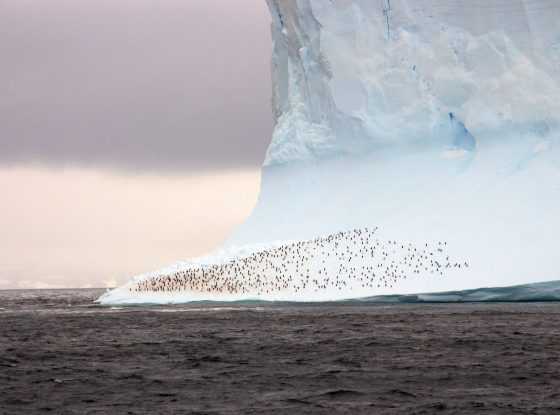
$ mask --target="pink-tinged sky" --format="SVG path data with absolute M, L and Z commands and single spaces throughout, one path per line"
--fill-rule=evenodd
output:
M 271 135 L 270 82 L 270 21 L 264 0 L 48 0 L 0 0 L 0 192 L 0 288 L 111 286 L 125 281 L 132 275 L 211 251 L 249 214 L 258 194 L 259 168 Z

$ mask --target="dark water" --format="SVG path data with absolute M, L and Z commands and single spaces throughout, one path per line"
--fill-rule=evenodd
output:
M 97 306 L 91 302 L 101 294 L 102 290 L 42 290 L 38 291 L 0 291 L 0 414 L 52 413 L 57 414 L 303 414 L 310 413 L 387 414 L 478 413 L 501 414 L 560 414 L 560 302 L 423 304 L 413 303 L 354 302 L 310 305 L 253 303 L 114 308 Z

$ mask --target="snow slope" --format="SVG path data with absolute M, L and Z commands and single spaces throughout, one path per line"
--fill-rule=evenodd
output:
M 421 292 L 439 292 L 519 285 L 560 279 L 560 267 L 556 259 L 560 238 L 560 24 L 560 1 L 550 0 L 267 0 L 273 17 L 273 106 L 275 128 L 264 166 L 260 197 L 253 213 L 226 243 L 227 256 L 219 253 L 206 259 L 207 264 L 244 257 L 241 251 L 273 251 L 272 241 L 308 241 L 343 230 L 377 228 L 377 237 L 384 241 L 405 241 L 415 246 L 433 245 L 446 240 L 455 257 L 469 261 L 470 267 L 438 279 L 400 279 L 390 287 L 357 287 L 336 291 L 285 291 L 268 297 L 257 290 L 241 297 L 292 300 L 330 299 Z M 202 292 L 184 292 L 165 297 L 153 295 L 153 301 L 182 301 L 217 298 Z M 129 290 L 104 296 L 104 302 L 126 302 Z M 240 295 L 218 295 L 219 299 L 239 299 Z M 149 278 L 172 271 L 165 270 L 139 278 Z M 180 265 L 184 270 L 197 261 Z
M 367 296 L 373 290 L 379 294 L 391 294 L 398 285 L 401 293 L 415 293 L 429 290 L 441 280 L 468 270 L 470 263 L 453 257 L 453 250 L 444 240 L 431 244 L 415 244 L 407 241 L 385 240 L 378 238 L 375 229 L 362 228 L 343 231 L 309 240 L 278 243 L 266 246 L 254 246 L 252 250 L 232 252 L 186 264 L 178 264 L 174 267 L 134 279 L 124 286 L 114 290 L 102 297 L 102 301 L 126 303 L 171 303 L 208 300 L 218 301 L 247 300 L 259 299 L 263 300 L 286 301 L 300 298 L 309 301 L 328 301 Z

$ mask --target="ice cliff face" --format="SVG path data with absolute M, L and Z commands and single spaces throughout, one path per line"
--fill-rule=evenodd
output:
M 473 260 L 467 278 L 443 280 L 431 288 L 435 290 L 514 284 L 560 279 L 560 269 L 555 260 L 560 234 L 560 1 L 550 0 L 267 0 L 272 14 L 273 58 L 273 109 L 276 123 L 272 141 L 267 153 L 258 205 L 249 219 L 229 240 L 230 245 L 302 238 L 364 226 L 379 227 L 380 237 L 420 243 L 447 240 L 459 255 Z
M 273 20 L 273 105 L 276 127 L 264 165 L 270 166 L 299 161 L 307 161 L 347 155 L 360 155 L 394 149 L 402 153 L 435 148 L 448 155 L 474 151 L 477 141 L 486 144 L 494 140 L 525 139 L 546 147 L 557 137 L 560 108 L 560 2 L 552 0 L 268 0 Z M 457 130 L 466 130 L 471 138 L 466 142 L 456 139 Z

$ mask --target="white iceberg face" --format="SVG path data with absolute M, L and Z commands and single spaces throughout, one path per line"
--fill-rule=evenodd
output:
M 450 143 L 445 127 L 450 113 L 478 140 L 499 140 L 533 134 L 545 138 L 557 137 L 560 97 L 560 5 L 557 1 L 491 0 L 478 1 L 420 0 L 304 0 L 292 1 L 268 0 L 273 18 L 273 57 L 275 133 L 264 164 L 269 166 L 297 161 L 308 161 L 343 155 L 360 155 L 393 147 L 397 152 L 410 147 L 414 150 L 445 146 Z
M 249 219 L 234 234 L 221 252 L 139 277 L 102 298 L 102 302 L 182 302 L 196 300 L 231 300 L 253 298 L 309 301 L 419 292 L 439 292 L 560 280 L 560 269 L 556 260 L 560 238 L 560 2 L 550 0 L 267 0 L 273 17 L 273 109 L 276 125 L 266 158 L 258 204 Z M 433 247 L 445 240 L 454 258 L 470 266 L 452 270 L 443 278 L 432 278 L 428 266 L 426 278 L 420 278 L 406 266 L 392 284 L 364 284 L 356 275 L 373 277 L 377 259 L 360 260 L 364 246 L 344 245 L 355 269 L 340 269 L 341 261 L 326 261 L 326 270 L 318 265 L 326 255 L 292 253 L 317 285 L 302 287 L 300 268 L 287 270 L 281 256 L 269 264 L 258 259 L 273 255 L 290 240 L 306 245 L 338 230 L 377 229 L 376 241 L 402 241 L 402 246 Z M 134 291 L 138 281 L 165 282 L 183 272 L 203 272 L 206 284 L 154 292 Z M 406 260 L 394 251 L 381 268 Z M 275 289 L 266 292 L 254 286 L 256 279 Z M 335 287 L 324 281 L 325 274 L 338 279 Z M 290 276 L 288 287 L 277 283 Z M 248 288 L 231 291 L 231 286 Z
M 464 256 L 473 260 L 467 276 L 454 280 L 448 289 L 463 289 L 560 279 L 560 268 L 555 264 L 556 248 L 560 243 L 560 122 L 560 2 L 554 1 L 352 0 L 304 0 L 292 1 L 268 0 L 273 18 L 273 84 L 276 126 L 263 171 L 261 195 L 253 215 L 231 238 L 230 245 L 274 239 L 309 238 L 335 230 L 378 225 L 380 236 L 417 242 L 447 240 Z M 444 288 L 442 282 L 430 287 L 435 291 Z

